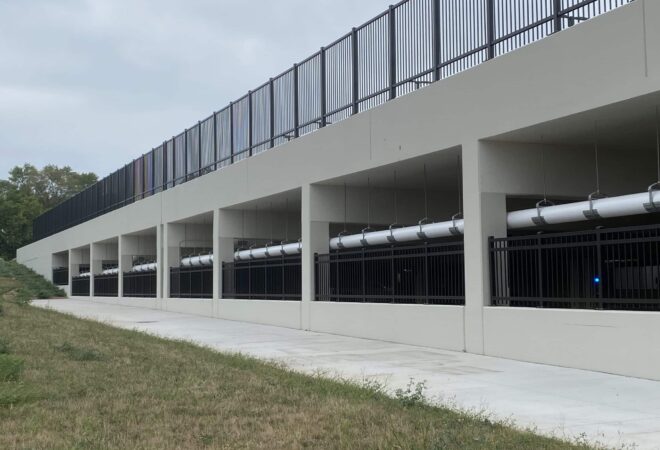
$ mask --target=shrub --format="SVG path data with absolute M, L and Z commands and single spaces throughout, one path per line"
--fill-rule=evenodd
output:
M 415 383 L 412 377 L 405 389 L 396 389 L 395 394 L 396 398 L 405 406 L 426 405 L 427 401 L 425 395 L 426 385 L 425 381 Z
M 88 349 L 77 347 L 67 342 L 60 345 L 55 347 L 55 349 L 67 355 L 71 359 L 77 361 L 99 361 L 103 359 L 103 355 L 99 352 L 93 349 Z
M 19 358 L 10 355 L 2 354 L 0 357 L 0 383 L 5 382 L 14 381 L 18 381 L 23 368 L 23 360 Z
M 5 339 L 1 338 L 0 339 L 0 355 L 9 353 L 9 341 Z

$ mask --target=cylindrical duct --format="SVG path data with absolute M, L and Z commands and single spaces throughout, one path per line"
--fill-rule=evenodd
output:
M 192 256 L 186 257 L 181 260 L 181 267 L 190 267 L 213 266 L 213 254 L 202 255 Z
M 302 251 L 302 242 L 295 242 L 297 243 L 282 244 L 265 247 L 236 251 L 234 254 L 234 259 L 237 260 L 264 259 L 264 258 L 281 256 L 294 255 L 300 254 Z
M 647 213 L 655 210 L 654 204 L 660 207 L 660 190 L 648 192 L 614 197 L 594 199 L 591 203 L 587 201 L 530 209 L 512 212 L 507 214 L 507 225 L 509 229 L 525 228 L 542 225 L 551 225 L 563 223 L 583 221 L 595 219 L 620 217 Z
M 83 272 L 78 274 L 78 277 L 91 277 L 91 272 Z
M 397 228 L 392 228 L 385 230 L 335 237 L 330 240 L 330 248 L 333 249 L 353 248 L 367 246 L 384 245 L 402 242 L 409 242 L 437 238 L 462 235 L 464 224 L 463 218 L 455 220 L 435 223 L 429 223 L 412 226 Z
M 156 261 L 151 263 L 146 263 L 140 264 L 133 266 L 130 272 L 149 272 L 156 271 L 157 269 L 157 265 Z
M 111 268 L 103 270 L 101 273 L 101 275 L 115 275 L 119 273 L 119 270 L 116 266 L 115 268 Z

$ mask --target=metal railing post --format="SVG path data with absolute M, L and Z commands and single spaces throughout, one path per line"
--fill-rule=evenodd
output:
M 234 138 L 233 115 L 233 102 L 230 102 L 229 107 L 229 114 L 230 148 L 230 164 L 234 164 Z
M 274 148 L 275 126 L 275 108 L 274 83 L 273 78 L 269 78 L 269 106 L 270 110 L 269 115 L 269 122 L 270 144 L 270 148 Z
M 184 181 L 188 181 L 188 173 L 189 169 L 188 164 L 188 132 L 187 134 L 188 129 L 186 128 L 184 131 Z
M 351 90 L 352 96 L 352 105 L 351 114 L 357 114 L 359 111 L 359 76 L 358 67 L 359 63 L 358 56 L 358 44 L 357 29 L 352 27 L 351 34 L 351 50 L 352 64 L 351 62 L 352 70 L 352 86 Z
M 298 71 L 298 64 L 294 64 L 293 69 L 293 78 L 294 90 L 293 94 L 294 104 L 294 136 L 295 138 L 299 137 L 299 94 Z
M 441 47 L 440 42 L 441 38 L 440 31 L 440 0 L 432 0 L 431 10 L 432 14 L 432 50 L 433 54 L 432 58 L 433 64 L 433 81 L 438 81 L 441 77 L 440 70 L 441 58 L 440 51 Z
M 542 255 L 542 247 L 541 236 L 537 236 L 537 266 L 538 287 L 539 307 L 544 308 L 543 291 L 543 278 Z
M 389 59 L 389 100 L 396 98 L 397 75 L 396 64 L 396 25 L 395 8 L 391 4 L 389 7 L 388 16 L 389 30 L 388 37 Z
M 561 5 L 562 4 L 561 0 L 553 0 L 553 13 L 554 21 L 553 19 L 554 26 L 554 30 L 553 30 L 555 33 L 561 31 L 562 27 L 561 19 L 562 21 L 561 10 L 562 10 Z
M 597 265 L 597 275 L 598 279 L 597 288 L 598 292 L 597 293 L 599 301 L 599 307 L 601 310 L 604 309 L 603 298 L 603 294 L 602 283 L 603 279 L 602 268 L 602 252 L 601 245 L 602 247 L 601 234 L 601 230 L 596 228 L 596 233 Z
M 495 21 L 494 0 L 487 0 L 487 9 L 486 13 L 487 27 L 487 59 L 493 59 L 495 56 Z
M 253 155 L 253 119 L 252 114 L 253 116 L 252 105 L 252 93 L 251 89 L 248 93 L 248 149 L 249 147 L 248 153 L 249 157 Z
M 320 61 L 320 123 L 320 127 L 325 127 L 327 124 L 326 111 L 327 113 L 326 96 L 326 54 L 325 47 L 321 47 L 319 55 Z
M 214 159 L 213 170 L 217 170 L 218 166 L 218 150 L 217 129 L 217 114 L 215 111 L 213 114 L 213 137 L 214 155 Z

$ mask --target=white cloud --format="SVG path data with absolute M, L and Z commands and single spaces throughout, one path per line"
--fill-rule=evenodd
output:
M 388 2 L 381 0 L 282 0 L 278 1 L 200 0 L 21 0 L 0 0 L 0 178 L 14 165 L 25 163 L 70 165 L 78 170 L 92 170 L 101 175 L 109 173 L 186 127 L 244 94 L 250 88 L 255 87 L 386 8 Z

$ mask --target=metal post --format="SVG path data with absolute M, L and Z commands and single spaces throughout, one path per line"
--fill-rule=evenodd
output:
M 598 279 L 597 287 L 598 291 L 599 307 L 601 310 L 604 309 L 603 301 L 603 293 L 602 284 L 603 280 L 602 267 L 602 251 L 601 230 L 596 228 L 596 232 L 597 260 L 597 275 Z
M 253 128 L 252 105 L 252 93 L 251 89 L 248 93 L 248 149 L 249 147 L 248 153 L 249 157 L 253 155 Z
M 156 157 L 155 147 L 152 151 L 151 161 L 152 165 L 151 171 L 152 173 L 152 183 L 151 194 L 154 195 L 156 190 L 155 182 L 156 164 L 156 160 L 155 155 Z
M 553 13 L 554 21 L 553 19 L 554 25 L 554 32 L 558 32 L 561 31 L 562 27 L 562 23 L 561 22 L 562 18 L 561 13 L 561 0 L 553 0 Z
M 176 186 L 176 140 L 174 136 L 173 136 L 171 140 L 172 142 L 172 150 L 173 148 L 172 155 L 172 175 L 173 173 L 172 187 Z
M 357 29 L 352 27 L 351 36 L 351 46 L 352 48 L 351 52 L 352 56 L 352 114 L 357 114 L 359 111 L 359 89 L 358 66 L 358 42 Z
M 168 164 L 169 164 L 167 156 L 167 141 L 164 141 L 162 147 L 163 168 L 162 183 L 162 190 L 166 190 L 167 189 L 168 179 L 167 181 Z
M 188 169 L 189 171 L 188 164 L 188 140 L 187 127 L 184 131 L 184 181 L 188 181 Z
M 217 129 L 217 114 L 215 111 L 213 114 L 213 137 L 214 155 L 214 159 L 213 170 L 217 170 L 218 166 L 218 150 Z
M 432 0 L 431 11 L 432 9 L 432 29 L 433 35 L 432 40 L 433 62 L 433 81 L 438 81 L 441 77 L 440 70 L 441 58 L 440 51 L 441 47 L 440 43 L 441 39 L 440 30 L 440 0 Z
M 270 148 L 274 148 L 275 124 L 275 108 L 274 101 L 275 103 L 274 88 L 274 83 L 273 78 L 269 78 L 269 105 L 270 109 L 269 120 L 270 144 Z
M 493 59 L 495 56 L 495 28 L 494 5 L 494 0 L 487 0 L 487 59 Z
M 230 163 L 233 164 L 234 162 L 234 142 L 233 119 L 233 102 L 230 102 L 229 107 L 229 119 L 230 141 Z
M 389 26 L 388 47 L 389 45 L 389 100 L 396 98 L 397 77 L 396 62 L 396 27 L 395 6 L 390 5 L 388 14 Z
M 202 172 L 202 144 L 201 146 L 202 141 L 201 136 L 201 121 L 198 121 L 198 176 L 201 176 Z
M 362 300 L 365 304 L 367 300 L 366 297 L 366 281 L 365 260 L 365 249 L 366 248 L 362 247 L 361 262 L 362 294 Z
M 294 93 L 293 91 L 294 109 L 294 136 L 295 138 L 299 137 L 299 93 L 298 86 L 299 88 L 298 77 L 298 64 L 294 64 L 293 69 L 293 85 Z
M 538 287 L 539 307 L 542 308 L 544 307 L 543 292 L 543 284 L 542 251 L 542 247 L 541 236 L 537 236 L 537 266 Z
M 325 127 L 327 124 L 327 120 L 326 115 L 327 111 L 326 98 L 326 54 L 325 47 L 321 47 L 319 55 L 320 61 L 320 107 L 321 111 L 320 124 L 321 127 Z

